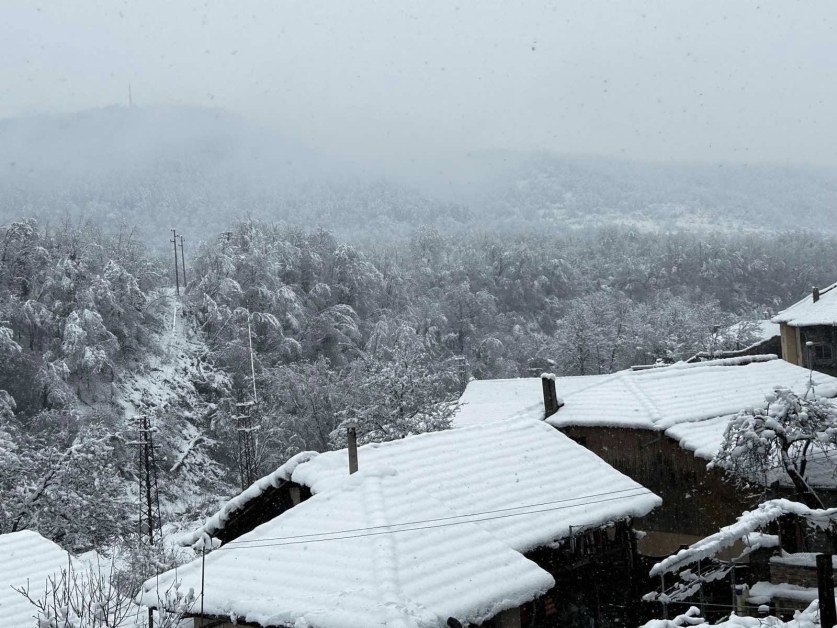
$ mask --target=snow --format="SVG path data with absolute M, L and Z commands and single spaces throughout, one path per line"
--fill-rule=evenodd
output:
M 639 484 L 614 469 L 594 454 L 541 421 L 530 419 L 513 419 L 464 428 L 424 434 L 386 443 L 365 445 L 358 450 L 359 468 L 384 465 L 394 468 L 419 489 L 435 495 L 459 515 L 477 521 L 497 538 L 519 551 L 526 551 L 568 536 L 572 527 L 598 525 L 620 518 L 644 516 L 662 501 Z M 308 486 L 316 494 L 339 485 L 349 468 L 346 449 L 321 454 L 296 467 L 292 474 L 292 481 Z M 504 512 L 504 517 L 494 517 L 496 512 Z
M 388 626 L 420 627 L 444 625 L 448 616 L 476 624 L 545 593 L 554 583 L 550 575 L 524 557 L 523 553 L 570 536 L 574 528 L 596 526 L 627 517 L 642 517 L 661 503 L 661 499 L 539 419 L 517 419 L 453 430 L 423 434 L 381 444 L 369 444 L 358 449 L 359 471 L 349 476 L 347 450 L 297 456 L 229 502 L 189 538 L 195 542 L 223 526 L 229 516 L 267 488 L 288 480 L 310 487 L 314 496 L 253 530 L 206 556 L 205 614 L 238 617 L 266 625 L 279 624 L 336 628 Z M 159 577 L 144 584 L 141 601 L 154 604 L 176 577 L 183 580 L 182 586 L 200 591 L 200 560 Z
M 228 501 L 199 528 L 191 533 L 185 534 L 178 538 L 178 543 L 184 546 L 192 546 L 205 535 L 212 535 L 223 528 L 225 524 L 234 513 L 242 508 L 250 501 L 260 496 L 269 488 L 275 488 L 291 479 L 291 475 L 296 466 L 313 458 L 318 453 L 314 452 L 301 452 L 290 459 L 271 473 L 257 480 L 245 490 Z
M 711 461 L 722 445 L 726 428 L 733 415 L 724 415 L 715 418 L 702 421 L 679 423 L 666 430 L 666 435 L 679 442 L 680 446 L 693 452 L 697 456 Z
M 808 588 L 797 585 L 782 583 L 777 584 L 762 581 L 754 584 L 750 589 L 748 600 L 748 604 L 767 604 L 774 598 L 779 597 L 797 601 L 810 603 L 818 598 L 818 591 L 816 587 Z
M 769 319 L 762 319 L 754 321 L 744 321 L 733 324 L 725 330 L 724 335 L 735 339 L 745 331 L 752 331 L 755 336 L 759 339 L 758 342 L 763 342 L 775 337 L 780 336 L 780 325 Z
M 822 510 L 812 509 L 800 503 L 784 499 L 778 499 L 763 502 L 755 510 L 744 512 L 735 523 L 723 528 L 718 532 L 699 541 L 654 565 L 650 572 L 651 577 L 678 571 L 685 566 L 716 555 L 722 550 L 733 545 L 765 525 L 787 514 L 791 514 L 804 518 L 812 525 L 819 527 L 826 527 L 837 518 L 837 508 Z
M 796 553 L 788 553 L 783 551 L 780 555 L 774 556 L 770 558 L 770 563 L 802 567 L 816 568 L 816 559 L 817 553 L 804 552 Z M 832 557 L 833 566 L 837 569 L 837 556 Z
M 461 518 L 442 501 L 413 484 L 406 475 L 384 466 L 366 468 L 349 477 L 346 473 L 333 488 L 316 495 L 205 557 L 204 613 L 210 615 L 234 617 L 266 626 L 289 625 L 317 628 L 436 627 L 444 624 L 449 616 L 476 625 L 506 609 L 514 608 L 543 594 L 555 584 L 547 572 L 485 531 L 481 526 Z M 159 576 L 159 590 L 166 590 L 179 578 L 182 587 L 201 592 L 201 560 Z M 158 579 L 151 579 L 142 587 L 141 600 L 152 605 L 157 603 Z
M 461 406 L 453 417 L 453 426 L 462 427 L 502 420 L 515 416 L 534 418 L 543 418 L 544 410 L 542 386 L 540 378 L 522 378 L 518 379 L 472 380 L 468 384 L 460 399 Z M 560 378 L 559 383 L 568 378 Z
M 769 616 L 764 618 L 732 615 L 727 619 L 711 626 L 723 628 L 763 628 L 767 626 L 775 628 L 819 628 L 818 601 L 812 601 L 804 611 L 795 611 L 793 620 L 786 622 L 782 621 L 775 617 Z M 685 613 L 676 617 L 672 620 L 651 620 L 640 628 L 678 628 L 691 625 L 695 628 L 709 628 L 710 624 L 701 618 L 699 609 L 693 606 Z
M 32 597 L 38 600 L 45 592 L 48 577 L 59 576 L 62 569 L 67 569 L 71 559 L 68 553 L 57 545 L 33 531 L 26 530 L 0 535 L 0 556 L 2 556 L 2 569 L 0 569 L 0 614 L 4 628 L 30 628 L 35 625 L 36 609 L 28 600 L 15 589 L 29 586 Z
M 786 323 L 795 327 L 800 327 L 820 325 L 837 325 L 837 282 L 820 291 L 820 297 L 816 304 L 813 300 L 813 295 L 809 294 L 804 298 L 781 312 L 770 320 L 774 323 Z
M 818 396 L 831 397 L 837 395 L 837 378 L 808 370 L 771 356 L 748 356 L 695 363 L 678 363 L 664 367 L 640 370 L 626 370 L 606 375 L 559 377 L 555 380 L 557 392 L 565 405 L 546 421 L 555 427 L 582 426 L 636 428 L 662 431 L 698 456 L 711 460 L 719 448 L 729 418 L 745 408 L 763 406 L 766 396 L 779 384 L 803 394 L 812 378 Z M 544 418 L 542 388 L 539 378 L 471 381 L 461 399 L 463 405 L 453 418 L 454 427 L 460 427 L 510 418 Z

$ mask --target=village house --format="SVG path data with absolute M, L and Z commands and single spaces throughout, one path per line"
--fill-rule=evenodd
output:
M 687 362 L 697 362 L 715 359 L 772 354 L 781 356 L 781 349 L 780 326 L 768 319 L 740 321 L 717 333 L 724 340 L 725 350 L 702 351 L 689 358 Z
M 204 544 L 208 536 L 223 540 L 221 547 L 200 559 L 146 582 L 139 597 L 142 603 L 159 607 L 159 593 L 177 580 L 198 594 L 194 626 L 225 628 L 233 625 L 329 628 L 421 627 L 478 625 L 498 627 L 616 626 L 632 619 L 625 608 L 638 592 L 631 579 L 637 569 L 632 521 L 660 505 L 660 498 L 539 419 L 492 422 L 331 453 L 301 453 L 227 503 L 183 542 Z
M 48 589 L 48 581 L 61 573 L 62 569 L 67 569 L 71 559 L 70 554 L 54 543 L 32 530 L 25 530 L 0 535 L 0 555 L 2 562 L 0 569 L 0 624 L 6 628 L 31 628 L 37 624 L 37 609 L 18 589 L 28 590 L 34 599 L 39 600 Z
M 755 497 L 744 495 L 726 480 L 722 471 L 706 468 L 720 448 L 729 419 L 744 408 L 761 406 L 777 384 L 803 394 L 812 383 L 818 396 L 837 396 L 837 378 L 809 371 L 772 356 L 753 356 L 619 372 L 605 375 L 471 381 L 461 399 L 463 404 L 454 419 L 455 426 L 467 426 L 514 416 L 521 420 L 543 419 L 595 453 L 622 472 L 663 498 L 663 506 L 635 524 L 647 534 L 639 541 L 639 553 L 649 557 L 666 555 L 717 530 L 754 504 Z M 826 492 L 819 492 L 833 501 L 833 479 L 824 477 Z M 778 470 L 776 480 L 782 482 Z
M 720 609 L 709 614 L 720 616 L 730 600 L 730 587 L 717 584 L 736 585 L 736 613 L 740 615 L 756 615 L 759 606 L 768 605 L 773 615 L 789 619 L 798 611 L 804 610 L 819 597 L 817 557 L 823 551 L 826 555 L 825 563 L 837 568 L 833 544 L 826 531 L 837 523 L 837 508 L 822 510 L 810 508 L 800 503 L 782 499 L 763 502 L 752 510 L 741 514 L 736 521 L 655 564 L 649 574 L 663 585 L 657 591 L 644 597 L 659 600 L 661 590 L 669 603 L 681 603 L 681 610 L 701 598 Z M 721 594 L 714 597 L 705 589 Z M 702 570 L 702 577 L 694 578 Z
M 782 357 L 793 364 L 819 370 L 837 375 L 837 298 L 836 283 L 824 289 L 814 288 L 808 296 L 776 315 L 771 321 L 780 325 Z

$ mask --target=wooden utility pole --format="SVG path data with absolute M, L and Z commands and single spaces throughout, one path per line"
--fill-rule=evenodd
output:
M 346 423 L 347 435 L 348 452 L 349 470 L 349 474 L 354 474 L 358 469 L 357 427 L 357 422 L 351 421 Z
M 184 290 L 186 290 L 187 284 L 186 274 L 185 269 L 186 264 L 185 263 L 185 258 L 183 248 L 183 238 L 182 234 L 178 236 L 180 243 L 180 260 L 182 269 L 182 273 Z
M 816 556 L 820 621 L 820 626 L 830 628 L 837 624 L 837 610 L 835 606 L 833 568 L 833 557 L 831 553 L 823 553 Z
M 177 237 L 176 231 L 173 227 L 171 230 L 173 236 L 170 242 L 172 242 L 174 246 L 175 271 L 176 287 L 176 291 L 178 297 L 179 295 L 179 279 L 180 277 L 178 264 Z

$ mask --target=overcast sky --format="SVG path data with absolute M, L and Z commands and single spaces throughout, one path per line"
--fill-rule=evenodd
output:
M 750 2 L 741 0 L 660 0 L 490 1 L 310 0 L 298 1 L 86 0 L 58 1 L 0 0 L 0 118 L 31 112 L 65 112 L 126 102 L 129 83 L 137 104 L 192 104 L 224 107 L 341 156 L 378 159 L 431 158 L 476 149 L 543 149 L 565 153 L 603 154 L 645 159 L 837 164 L 837 7 L 832 0 Z

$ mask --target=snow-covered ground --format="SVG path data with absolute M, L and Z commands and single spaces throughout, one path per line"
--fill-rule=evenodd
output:
M 163 520 L 170 522 L 163 531 L 175 536 L 184 530 L 193 528 L 199 515 L 215 507 L 223 497 L 235 493 L 236 487 L 227 476 L 227 471 L 213 458 L 211 449 L 216 443 L 208 434 L 215 406 L 203 400 L 194 383 L 219 376 L 201 359 L 208 351 L 198 334 L 190 329 L 182 314 L 182 303 L 175 297 L 173 288 L 163 289 L 160 298 L 166 299 L 166 315 L 165 327 L 158 339 L 156 352 L 147 352 L 142 362 L 123 372 L 116 383 L 117 397 L 112 404 L 121 410 L 123 425 L 129 435 L 135 433 L 140 415 L 148 416 L 152 427 L 160 491 L 160 507 Z M 128 481 L 126 485 L 126 496 L 132 501 L 138 501 L 138 483 Z

